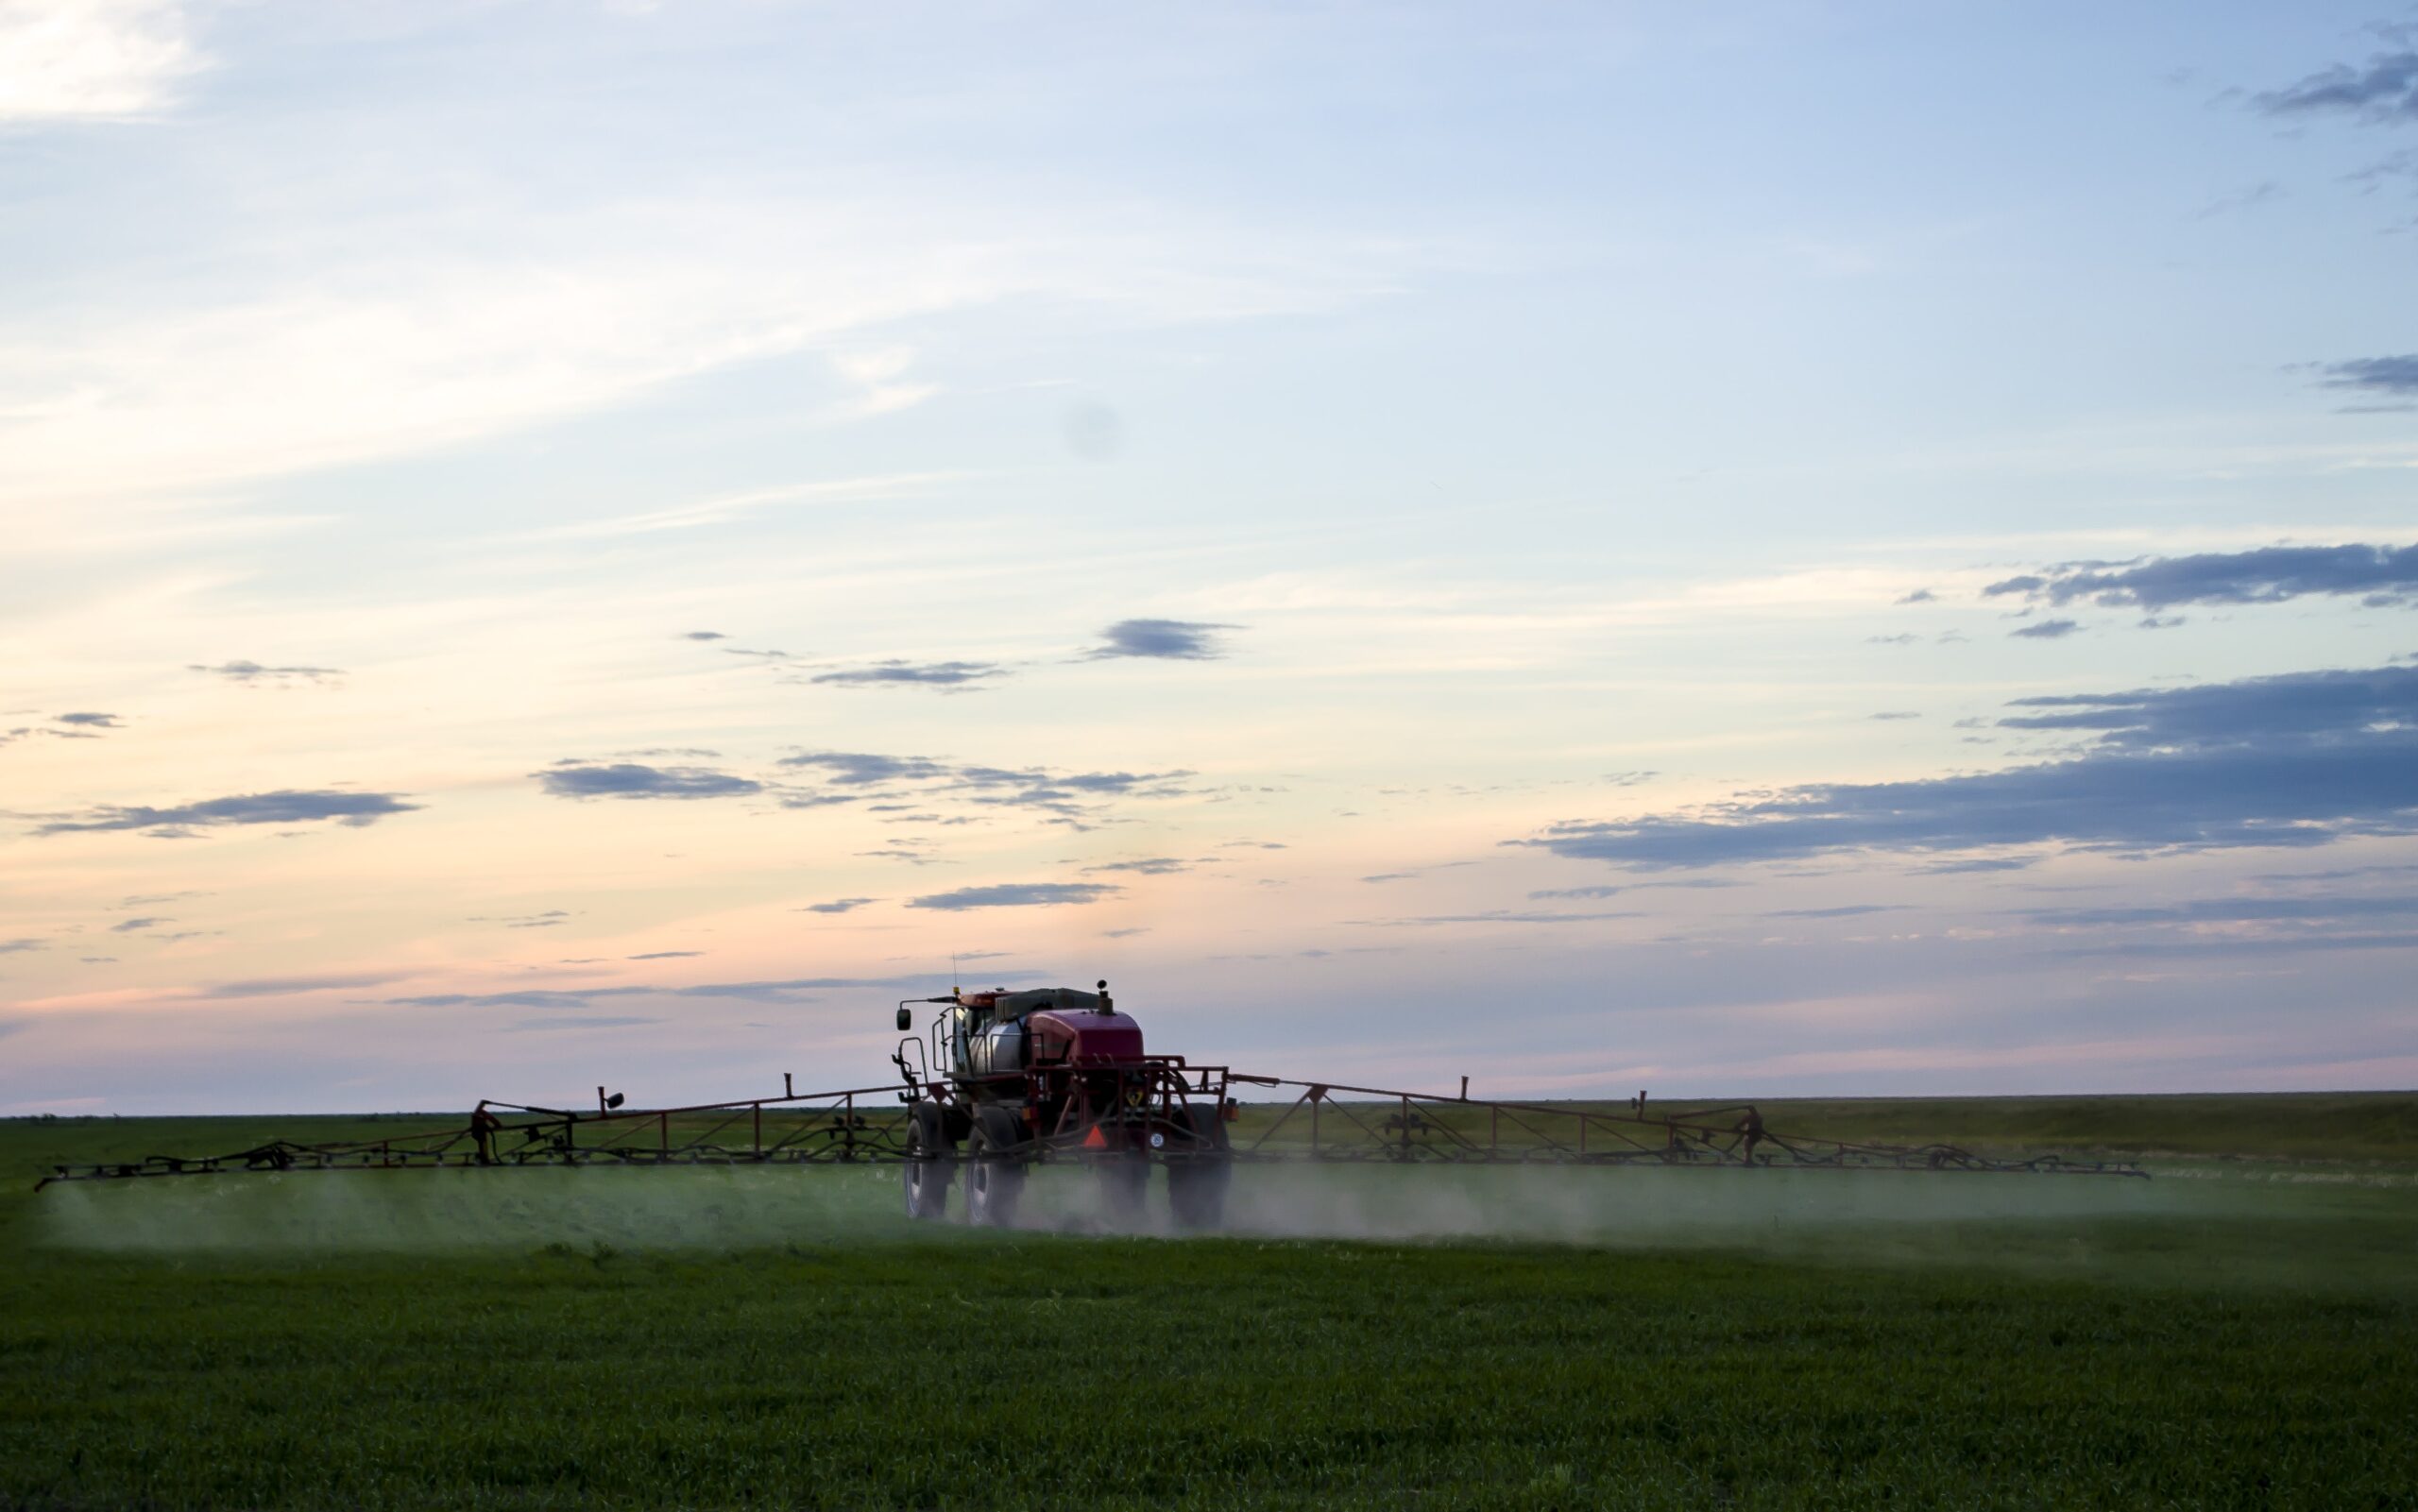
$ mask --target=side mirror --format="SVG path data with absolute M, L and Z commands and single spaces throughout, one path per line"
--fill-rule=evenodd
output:
M 911 1010 L 903 1005 L 897 1009 L 895 1021 L 897 1030 L 903 1033 L 911 1030 L 912 1020 Z

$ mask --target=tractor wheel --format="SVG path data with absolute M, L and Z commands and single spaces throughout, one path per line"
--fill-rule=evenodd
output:
M 1010 1113 L 1000 1109 L 982 1109 L 967 1143 L 966 1204 L 968 1221 L 978 1226 L 1013 1227 L 1027 1173 L 1019 1147 L 1022 1142 Z
M 1140 1226 L 1146 1205 L 1150 1164 L 1139 1156 L 1130 1156 L 1101 1162 L 1097 1167 L 1107 1221 L 1119 1231 L 1131 1231 Z
M 1188 1231 L 1216 1230 L 1223 1225 L 1227 1191 L 1233 1172 L 1228 1135 L 1215 1110 L 1180 1110 L 1179 1118 L 1193 1133 L 1187 1147 L 1167 1164 L 1170 1207 L 1178 1228 Z
M 911 1219 L 936 1219 L 944 1215 L 957 1156 L 954 1144 L 946 1138 L 946 1127 L 942 1109 L 928 1101 L 917 1101 L 909 1110 L 903 1179 L 906 1211 Z

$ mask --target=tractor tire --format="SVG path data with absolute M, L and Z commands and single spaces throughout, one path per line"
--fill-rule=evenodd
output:
M 967 1220 L 977 1226 L 1002 1228 L 1013 1226 L 1027 1174 L 1022 1134 L 1009 1110 L 989 1108 L 979 1110 L 967 1144 L 965 1184 Z
M 1170 1208 L 1178 1229 L 1189 1232 L 1212 1231 L 1223 1226 L 1227 1193 L 1233 1171 L 1230 1144 L 1224 1124 L 1215 1108 L 1179 1110 L 1179 1120 L 1193 1133 L 1187 1148 L 1167 1163 Z
M 903 1180 L 906 1213 L 911 1220 L 933 1220 L 945 1215 L 948 1190 L 958 1163 L 955 1144 L 947 1138 L 944 1110 L 930 1101 L 919 1101 L 910 1105 Z

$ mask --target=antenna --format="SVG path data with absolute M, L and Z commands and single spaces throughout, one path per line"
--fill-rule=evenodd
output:
M 958 954 L 952 950 L 950 977 L 952 984 L 952 996 L 960 994 L 962 990 L 958 982 L 959 974 Z

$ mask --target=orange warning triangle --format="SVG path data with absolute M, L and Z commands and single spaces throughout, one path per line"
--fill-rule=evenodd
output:
M 1106 1147 L 1107 1143 L 1099 1127 L 1096 1124 L 1090 1130 L 1082 1142 L 1082 1147 L 1090 1149 L 1101 1149 Z

